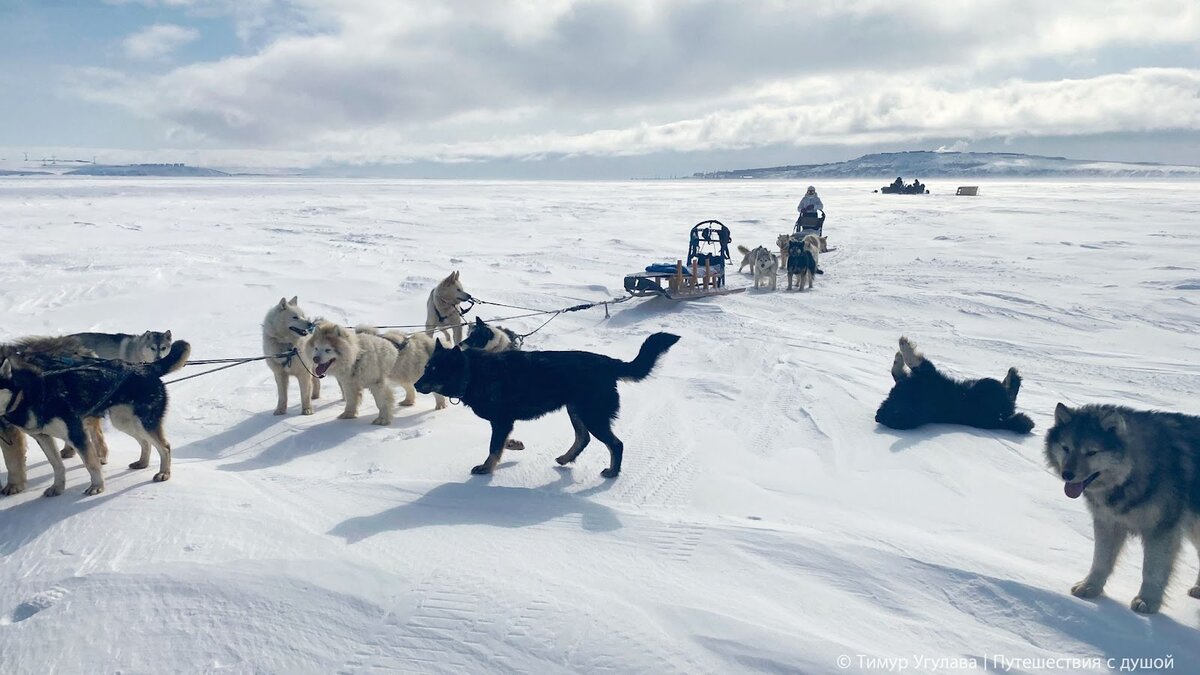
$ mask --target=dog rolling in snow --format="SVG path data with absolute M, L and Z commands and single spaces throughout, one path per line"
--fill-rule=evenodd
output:
M 184 341 L 176 341 L 166 356 L 150 364 L 131 364 L 110 360 L 100 360 L 45 371 L 23 367 L 18 357 L 6 359 L 0 366 L 0 407 L 7 422 L 23 430 L 37 441 L 53 468 L 54 482 L 45 492 L 46 496 L 60 495 L 65 488 L 65 466 L 52 438 L 59 438 L 77 449 L 91 477 L 91 484 L 84 495 L 96 495 L 105 489 L 99 453 L 87 428 L 86 418 L 109 415 L 114 427 L 133 437 L 142 446 L 142 458 L 130 468 L 142 468 L 148 465 L 151 444 L 160 452 L 160 467 L 153 479 L 157 483 L 171 477 L 171 449 L 163 432 L 163 423 L 167 408 L 167 393 L 161 377 L 183 366 L 190 353 L 190 345 Z
M 516 333 L 506 328 L 499 326 L 492 327 L 477 316 L 465 340 L 461 343 L 464 348 L 478 349 L 489 352 L 500 352 L 519 348 L 519 338 Z
M 440 282 L 431 292 L 427 301 L 426 334 L 432 336 L 439 328 L 447 339 L 452 339 L 455 345 L 463 340 L 463 318 L 460 304 L 471 300 L 472 296 L 465 291 L 461 282 L 459 272 L 455 271 Z
M 984 429 L 1004 429 L 1024 434 L 1032 430 L 1034 423 L 1028 416 L 1014 411 L 1021 380 L 1016 368 L 1010 368 L 1003 382 L 989 378 L 962 381 L 953 379 L 942 373 L 918 351 L 908 338 L 901 337 L 891 372 L 895 384 L 875 415 L 876 422 L 893 429 L 907 430 L 931 423 L 959 424 Z
M 351 330 L 327 321 L 320 321 L 309 344 L 316 374 L 320 377 L 331 374 L 338 380 L 346 400 L 346 407 L 338 419 L 352 419 L 357 417 L 363 388 L 372 392 L 379 414 L 371 424 L 388 425 L 393 421 L 392 412 L 395 402 L 392 386 L 397 383 L 405 389 L 406 395 L 399 405 L 410 406 L 415 403 L 414 383 L 420 378 L 438 342 L 427 334 L 419 332 L 407 336 L 396 331 L 380 334 L 371 328 L 358 328 Z M 438 393 L 435 397 L 435 409 L 441 410 L 447 405 L 444 397 Z
M 294 296 L 291 300 L 283 298 L 268 311 L 263 323 L 263 356 L 274 356 L 265 361 L 274 375 L 277 387 L 277 405 L 274 415 L 285 415 L 288 404 L 288 377 L 294 377 L 298 380 L 301 402 L 301 415 L 313 415 L 312 401 L 320 397 L 320 380 L 314 376 L 308 344 L 315 324 L 298 306 L 298 297 Z M 296 349 L 296 355 L 284 357 L 273 357 L 276 355 L 289 352 Z
M 575 432 L 575 442 L 557 461 L 560 466 L 574 462 L 593 436 L 605 444 L 610 451 L 610 466 L 601 473 L 606 478 L 615 478 L 620 474 L 624 445 L 610 429 L 619 409 L 618 381 L 640 381 L 650 375 L 660 356 L 679 340 L 678 336 L 666 333 L 655 333 L 646 339 L 633 362 L 625 362 L 603 355 L 581 351 L 509 351 L 493 353 L 456 347 L 445 348 L 438 344 L 415 389 L 423 393 L 435 392 L 444 396 L 458 398 L 479 417 L 490 422 L 492 428 L 488 457 L 484 463 L 473 468 L 472 474 L 490 474 L 499 462 L 515 421 L 536 419 L 565 406 Z
M 1183 540 L 1186 536 L 1200 551 L 1200 417 L 1173 413 L 1139 411 L 1113 405 L 1087 405 L 1073 409 L 1059 402 L 1055 411 L 1055 422 L 1045 437 L 1045 459 L 1062 478 L 1066 496 L 1073 499 L 1084 496 L 1094 524 L 1094 549 L 1091 567 L 1086 577 L 1071 588 L 1072 595 L 1089 599 L 1101 594 L 1129 535 L 1140 536 L 1143 542 L 1142 584 L 1129 606 L 1138 613 L 1152 614 L 1159 610 Z M 1187 593 L 1200 599 L 1200 577 Z
M 803 290 L 807 281 L 808 288 L 812 288 L 815 276 L 818 272 L 818 268 L 820 248 L 820 238 L 816 235 L 807 235 L 801 239 L 796 236 L 790 237 L 787 268 L 788 280 L 787 290 L 792 290 L 794 277 L 798 280 L 797 289 Z

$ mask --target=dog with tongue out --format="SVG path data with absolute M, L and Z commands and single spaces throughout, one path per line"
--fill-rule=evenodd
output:
M 1130 607 L 1141 614 L 1158 612 L 1183 539 L 1189 538 L 1200 552 L 1200 417 L 1175 413 L 1139 411 L 1112 405 L 1086 405 L 1073 409 L 1061 403 L 1056 406 L 1054 426 L 1048 430 L 1045 441 L 1045 459 L 1064 481 L 1064 494 L 1073 500 L 1083 496 L 1094 523 L 1094 550 L 1092 566 L 1086 577 L 1070 590 L 1077 597 L 1090 598 L 1101 594 L 1123 547 L 1130 535 L 1142 538 L 1144 552 L 1142 585 Z M 1191 597 L 1200 599 L 1200 577 L 1188 592 Z

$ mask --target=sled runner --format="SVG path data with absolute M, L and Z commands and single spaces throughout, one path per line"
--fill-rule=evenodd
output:
M 645 271 L 625 275 L 624 287 L 634 297 L 662 296 L 674 300 L 683 300 L 742 292 L 745 288 L 728 289 L 725 285 L 725 263 L 730 260 L 729 245 L 731 241 L 730 229 L 718 220 L 706 220 L 695 225 L 690 233 L 688 254 L 686 260 L 677 260 L 674 265 L 668 263 L 648 265 Z

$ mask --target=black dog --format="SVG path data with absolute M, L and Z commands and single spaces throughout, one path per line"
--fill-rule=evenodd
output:
M 141 459 L 130 466 L 144 469 L 149 463 L 150 446 L 154 446 L 160 454 L 160 470 L 152 479 L 156 482 L 169 480 L 171 472 L 171 449 L 162 430 L 167 407 L 167 393 L 161 377 L 184 366 L 190 354 L 190 345 L 185 341 L 176 341 L 166 356 L 155 362 L 143 364 L 130 364 L 115 360 L 91 359 L 81 362 L 64 362 L 64 367 L 46 370 L 21 363 L 19 358 L 9 358 L 0 363 L 0 408 L 7 423 L 31 435 L 41 446 L 52 466 L 55 483 L 44 492 L 47 497 L 61 494 L 65 485 L 65 467 L 51 437 L 60 438 L 78 450 L 91 477 L 91 484 L 84 495 L 99 494 L 104 488 L 99 452 L 87 427 L 87 419 L 108 415 L 114 427 L 135 438 L 142 447 Z
M 1003 382 L 989 378 L 961 381 L 950 378 L 936 369 L 907 338 L 901 337 L 891 372 L 896 383 L 874 417 L 877 423 L 898 430 L 912 429 L 928 423 L 958 424 L 984 429 L 1004 429 L 1024 434 L 1032 430 L 1035 423 L 1026 415 L 1014 411 L 1021 380 L 1016 368 L 1010 368 Z
M 445 348 L 438 343 L 424 373 L 414 386 L 421 393 L 436 393 L 459 399 L 477 415 L 491 423 L 492 431 L 487 461 L 471 469 L 473 474 L 490 474 L 499 461 L 515 421 L 535 419 L 566 406 L 575 432 L 575 440 L 570 449 L 556 460 L 561 466 L 573 462 L 594 436 L 606 445 L 610 452 L 610 467 L 601 473 L 606 478 L 615 478 L 621 471 L 623 444 L 612 432 L 611 425 L 618 412 L 619 400 L 616 384 L 619 380 L 640 381 L 650 374 L 660 356 L 679 340 L 679 336 L 667 333 L 655 333 L 647 338 L 633 362 L 625 362 L 602 355 L 583 351 L 508 351 L 493 353 L 473 349 Z

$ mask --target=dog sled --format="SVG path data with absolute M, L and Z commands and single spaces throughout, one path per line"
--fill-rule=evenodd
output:
M 644 272 L 638 272 L 626 275 L 624 279 L 624 288 L 634 297 L 646 297 L 659 296 L 674 300 L 685 300 L 743 292 L 745 287 L 730 289 L 725 286 L 725 263 L 730 260 L 729 245 L 732 241 L 729 228 L 718 220 L 705 220 L 695 225 L 690 231 L 689 248 L 686 260 L 680 259 L 673 264 L 663 263 L 649 265 Z

